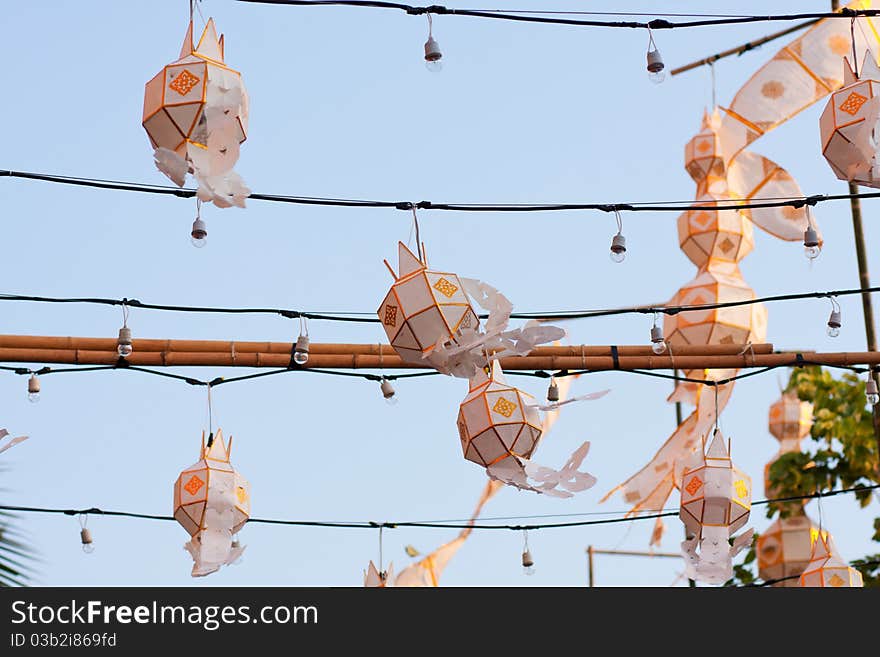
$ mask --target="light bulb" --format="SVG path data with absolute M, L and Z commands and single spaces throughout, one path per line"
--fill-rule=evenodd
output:
M 84 527 L 81 530 L 81 537 L 82 549 L 84 553 L 89 554 L 93 553 L 95 549 L 91 535 L 90 530 Z
M 534 575 L 535 572 L 534 561 L 528 549 L 527 549 L 522 553 L 522 558 L 523 574 L 529 576 Z
M 199 217 L 197 217 L 192 226 L 191 233 L 191 243 L 197 248 L 203 248 L 207 243 L 207 236 L 208 234 L 205 222 Z
M 655 49 L 656 50 L 649 50 L 646 57 L 647 61 L 647 67 L 649 80 L 655 84 L 660 84 L 666 79 L 665 66 L 659 51 Z
M 381 391 L 386 402 L 390 405 L 396 405 L 398 401 L 396 397 L 395 391 L 391 383 L 388 379 L 383 378 L 381 382 L 380 387 Z
M 304 335 L 300 335 L 297 339 L 293 358 L 295 363 L 299 365 L 303 365 L 307 363 L 309 359 L 309 348 L 310 344 L 308 336 Z
M 827 324 L 827 335 L 833 338 L 839 336 L 842 323 L 841 314 L 840 310 L 832 309 Z
M 37 403 L 40 399 L 40 383 L 38 378 L 36 374 L 32 374 L 28 381 L 28 400 L 33 403 Z
M 620 233 L 618 233 L 613 237 L 609 255 L 611 260 L 616 263 L 620 263 L 625 259 L 626 249 L 626 242 L 625 237 Z
M 653 353 L 657 355 L 663 354 L 667 349 L 667 345 L 665 341 L 662 329 L 660 326 L 654 325 L 651 330 L 650 335 L 651 335 L 652 349 Z
M 95 547 L 93 544 L 89 543 L 90 544 L 83 544 L 82 547 L 82 551 L 87 554 L 91 554 L 95 551 Z
M 133 351 L 131 334 L 131 330 L 126 326 L 119 329 L 119 333 L 117 343 L 117 349 L 118 355 L 122 358 L 128 357 Z
M 439 43 L 430 35 L 424 46 L 425 56 L 424 55 L 426 69 L 432 72 L 440 72 L 443 66 L 441 61 L 442 57 L 442 53 L 439 48 Z
M 818 235 L 816 231 L 812 226 L 808 226 L 804 233 L 804 240 L 803 240 L 805 256 L 811 260 L 815 259 L 820 253 L 821 249 L 819 243 Z
M 869 378 L 866 383 L 866 397 L 868 404 L 873 405 L 880 403 L 880 391 L 878 391 L 878 387 L 876 382 L 873 378 Z

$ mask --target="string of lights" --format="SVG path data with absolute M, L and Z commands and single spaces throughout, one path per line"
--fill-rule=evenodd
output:
M 118 306 L 129 308 L 187 313 L 240 314 L 269 314 L 291 319 L 302 318 L 312 320 L 363 323 L 381 323 L 375 313 L 359 312 L 318 312 L 279 308 L 243 307 L 215 307 L 150 303 L 128 298 L 74 297 L 53 297 L 0 293 L 0 301 L 21 302 L 33 302 L 51 304 L 84 304 Z M 833 301 L 838 297 L 842 297 L 880 292 L 880 286 L 774 295 L 727 302 L 681 305 L 654 305 L 586 310 L 531 312 L 515 312 L 510 315 L 512 319 L 552 321 L 575 320 L 633 314 L 645 315 L 658 313 L 671 316 L 690 311 L 702 311 L 784 301 L 828 298 Z M 836 308 L 838 321 L 840 311 Z M 489 315 L 481 314 L 484 320 Z
M 332 521 L 254 518 L 248 519 L 248 524 L 262 524 L 313 527 L 363 529 L 429 528 L 437 529 L 511 530 L 515 531 L 569 528 L 606 524 L 625 523 L 641 520 L 648 520 L 679 515 L 679 510 L 634 516 L 552 523 L 522 524 L 455 523 L 431 521 L 352 521 L 340 522 Z M 12 512 L 56 514 L 75 516 L 98 515 L 162 521 L 175 521 L 173 516 L 100 509 L 96 507 L 81 509 L 37 507 L 10 505 L 0 505 L 0 510 Z M 880 488 L 880 484 L 871 484 L 815 493 L 807 495 L 762 500 L 753 502 L 751 506 L 759 506 L 777 502 L 822 498 Z
M 839 18 L 851 18 L 861 16 L 878 16 L 880 10 L 870 9 L 853 9 L 845 8 L 838 12 L 818 12 L 791 14 L 759 15 L 679 14 L 670 13 L 640 14 L 621 12 L 567 12 L 547 10 L 508 11 L 489 9 L 448 8 L 440 5 L 416 6 L 398 3 L 367 0 L 238 0 L 247 3 L 318 7 L 339 6 L 400 10 L 410 15 L 444 15 L 494 19 L 512 21 L 592 27 L 641 29 L 674 29 L 729 25 L 760 22 L 796 21 L 808 19 Z M 671 22 L 660 17 L 649 21 L 601 21 L 589 19 L 565 18 L 559 16 L 582 15 L 661 16 L 666 17 L 694 17 L 702 20 Z
M 861 192 L 853 194 L 824 194 L 793 197 L 772 197 L 755 199 L 750 201 L 699 202 L 682 200 L 643 202 L 534 203 L 530 204 L 500 203 L 479 204 L 471 203 L 449 203 L 426 201 L 392 201 L 340 198 L 333 198 L 254 193 L 248 195 L 249 199 L 293 204 L 350 207 L 387 208 L 410 212 L 414 209 L 465 212 L 537 212 L 593 210 L 609 213 L 618 212 L 682 212 L 710 207 L 714 210 L 738 210 L 783 207 L 801 208 L 831 201 L 880 198 L 880 192 Z M 74 177 L 42 173 L 10 170 L 0 170 L 0 177 L 6 177 L 102 189 L 167 195 L 185 198 L 195 198 L 196 189 L 112 180 Z

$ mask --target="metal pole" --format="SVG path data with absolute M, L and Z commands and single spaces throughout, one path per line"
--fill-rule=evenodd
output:
M 593 559 L 594 551 L 592 544 L 588 548 L 588 567 L 589 587 L 594 587 L 594 563 Z

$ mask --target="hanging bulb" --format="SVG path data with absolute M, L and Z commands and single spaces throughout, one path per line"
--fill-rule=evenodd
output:
M 308 335 L 300 335 L 297 339 L 293 358 L 295 363 L 302 366 L 308 362 L 309 358 L 309 347 L 310 343 Z
M 133 349 L 132 344 L 131 329 L 124 325 L 119 331 L 117 343 L 117 350 L 118 354 L 122 359 L 127 357 L 132 354 Z
M 534 561 L 528 548 L 526 548 L 522 554 L 522 558 L 523 574 L 529 576 L 534 575 L 535 572 Z
M 610 257 L 613 262 L 617 263 L 624 262 L 626 251 L 626 242 L 625 237 L 620 233 L 616 233 L 613 238 L 610 249 Z
M 230 548 L 233 550 L 239 549 L 241 547 L 240 542 L 237 536 L 232 540 Z M 231 565 L 240 565 L 244 559 L 243 554 L 238 556 L 235 560 L 231 562 Z
M 659 51 L 656 48 L 647 52 L 647 69 L 649 73 L 648 77 L 651 82 L 655 84 L 660 84 L 666 79 L 665 66 Z
M 865 391 L 868 404 L 873 405 L 880 403 L 880 391 L 879 393 L 877 383 L 869 373 L 869 377 L 866 383 Z
M 560 397 L 558 386 L 555 378 L 551 376 L 549 385 L 547 393 L 547 401 L 553 403 L 559 401 Z
M 207 243 L 207 236 L 208 234 L 206 226 L 206 222 L 199 217 L 197 217 L 193 223 L 191 233 L 191 243 L 197 248 L 203 248 Z
M 40 383 L 39 379 L 35 373 L 32 373 L 28 381 L 28 400 L 33 403 L 37 403 L 40 399 Z
M 89 554 L 93 553 L 95 549 L 90 531 L 88 528 L 82 527 L 80 533 L 81 539 L 82 549 L 84 553 Z
M 813 260 L 820 254 L 821 248 L 820 250 L 818 235 L 816 231 L 812 226 L 808 226 L 804 233 L 804 240 L 803 240 L 805 255 L 808 259 Z
M 837 310 L 832 310 L 827 323 L 827 329 L 826 331 L 828 336 L 833 338 L 838 337 L 840 333 L 840 329 L 842 325 L 841 320 L 841 312 Z
M 425 42 L 424 47 L 425 54 L 424 56 L 426 69 L 435 73 L 441 71 L 443 66 L 441 61 L 442 57 L 442 53 L 439 48 L 439 45 L 433 37 L 429 35 L 428 40 Z
M 383 396 L 386 402 L 390 405 L 395 405 L 397 402 L 396 394 L 394 389 L 390 381 L 383 377 L 381 381 L 380 388 Z
M 651 329 L 650 336 L 651 334 L 652 349 L 653 353 L 657 355 L 663 354 L 667 349 L 667 344 L 664 338 L 663 331 L 661 327 L 655 324 Z

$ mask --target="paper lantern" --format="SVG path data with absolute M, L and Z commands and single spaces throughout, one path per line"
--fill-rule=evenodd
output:
M 384 262 L 394 278 L 394 283 L 379 308 L 377 312 L 391 344 L 405 362 L 420 364 L 440 344 L 452 342 L 464 334 L 475 334 L 479 327 L 479 320 L 464 289 L 463 283 L 456 274 L 428 270 L 427 263 L 422 261 L 400 241 L 399 246 L 399 270 L 396 275 L 388 262 Z
M 713 118 L 708 112 L 704 112 L 701 132 L 686 143 L 685 150 L 685 168 L 696 183 L 704 183 L 709 176 L 721 177 L 725 176 L 725 166 L 721 150 L 721 145 L 716 131 L 713 127 Z M 713 115 L 717 120 L 717 111 Z
M 507 384 L 497 361 L 493 364 L 491 375 L 481 372 L 471 380 L 469 392 L 460 406 L 457 423 L 463 452 L 466 459 L 487 468 L 505 459 L 512 457 L 527 459 L 531 457 L 541 437 L 542 422 L 533 396 Z
M 250 485 L 230 464 L 231 437 L 228 444 L 224 444 L 221 430 L 218 429 L 206 446 L 203 433 L 200 460 L 181 472 L 174 485 L 174 517 L 193 538 L 185 546 L 194 560 L 192 576 L 206 575 L 216 571 L 223 565 L 231 563 L 240 556 L 244 548 L 233 545 L 233 536 L 238 533 L 247 521 L 250 513 Z
M 860 572 L 843 561 L 834 548 L 830 537 L 820 536 L 813 544 L 810 562 L 800 576 L 799 583 L 801 587 L 831 587 L 835 588 L 848 587 L 860 588 L 864 586 L 862 576 Z
M 799 515 L 775 520 L 757 539 L 756 552 L 759 574 L 764 581 L 781 580 L 770 585 L 777 587 L 799 587 L 799 577 L 811 560 L 813 546 L 821 534 L 827 537 L 827 532 L 823 531 L 802 511 Z
M 193 46 L 193 26 L 190 22 L 178 60 L 164 67 L 145 87 L 143 125 L 156 152 L 156 163 L 160 170 L 179 186 L 183 186 L 187 172 L 192 172 L 199 183 L 198 197 L 204 201 L 212 201 L 220 207 L 244 206 L 244 200 L 250 192 L 232 169 L 238 158 L 240 145 L 246 138 L 248 115 L 248 98 L 239 72 L 225 66 L 223 36 L 218 37 L 214 23 L 210 18 L 197 45 Z
M 695 345 L 724 344 L 745 344 L 749 342 L 763 342 L 766 336 L 767 311 L 761 303 L 709 310 L 689 310 L 664 318 L 664 330 L 667 343 Z M 744 281 L 736 265 L 713 262 L 711 267 L 701 270 L 695 278 L 680 289 L 671 301 L 671 305 L 692 305 L 711 304 L 756 299 L 755 293 Z
M 875 137 L 880 111 L 880 100 L 877 96 L 880 89 L 880 73 L 872 53 L 867 50 L 861 69 L 857 75 L 852 69 L 848 60 L 844 58 L 844 87 L 832 94 L 820 118 L 820 130 L 823 155 L 838 178 L 871 187 L 880 187 L 880 167 L 876 161 L 879 132 Z
M 394 575 L 393 564 L 389 564 L 387 571 L 379 571 L 371 560 L 367 569 L 364 573 L 364 587 L 373 587 L 382 588 L 394 586 Z
M 678 219 L 678 229 L 680 248 L 697 267 L 704 267 L 711 258 L 715 261 L 738 262 L 751 252 L 754 246 L 753 228 L 752 222 L 736 210 L 714 210 L 718 202 L 729 202 L 731 199 L 719 198 L 711 194 L 704 194 L 693 203 L 702 207 L 682 213 Z
M 813 404 L 799 399 L 795 391 L 784 392 L 781 398 L 771 405 L 769 413 L 769 431 L 784 447 L 786 451 L 798 450 L 800 446 L 798 442 L 809 434 L 813 423 Z

